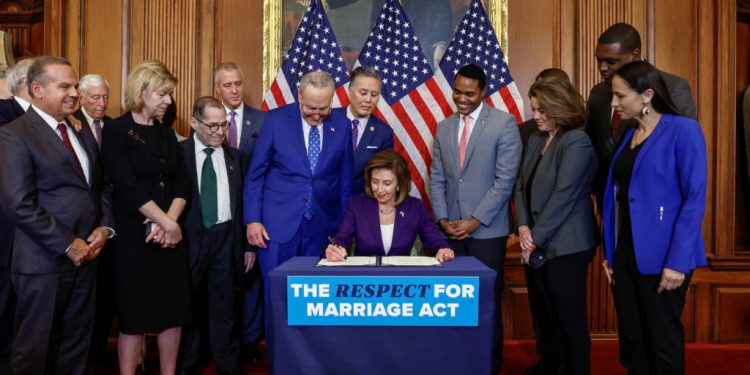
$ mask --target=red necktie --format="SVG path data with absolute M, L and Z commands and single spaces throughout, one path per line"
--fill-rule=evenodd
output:
M 469 136 L 470 128 L 469 130 L 470 122 L 470 115 L 464 115 L 464 125 L 459 144 L 459 160 L 462 170 L 464 166 L 465 157 Z
M 81 163 L 80 162 L 70 140 L 68 136 L 66 124 L 60 123 L 56 126 L 60 132 L 62 140 L 66 147 L 71 153 L 76 163 L 77 168 L 82 175 L 84 175 Z
M 612 139 L 616 145 L 618 139 L 619 133 L 619 128 L 621 121 L 621 119 L 619 113 L 620 112 L 614 111 L 612 115 L 611 124 Z

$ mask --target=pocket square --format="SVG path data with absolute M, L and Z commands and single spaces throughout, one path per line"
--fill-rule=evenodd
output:
M 370 145 L 366 146 L 367 149 L 378 149 L 378 146 L 368 146 Z

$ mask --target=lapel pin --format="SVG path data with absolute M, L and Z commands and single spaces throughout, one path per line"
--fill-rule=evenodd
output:
M 229 168 L 229 170 L 233 170 L 233 166 L 230 165 Z
M 399 211 L 399 213 L 402 218 L 406 216 L 405 215 L 403 211 Z
M 486 119 L 482 119 L 481 121 L 481 125 L 482 123 L 483 125 L 486 123 Z
M 370 129 L 371 132 L 374 132 L 375 131 L 375 127 L 373 126 L 371 126 Z
M 335 132 L 335 128 L 331 127 L 330 130 L 333 132 Z
M 245 123 L 246 125 L 250 125 L 251 123 L 251 121 L 250 120 L 246 120 Z

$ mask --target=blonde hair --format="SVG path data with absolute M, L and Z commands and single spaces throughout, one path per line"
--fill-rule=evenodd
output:
M 142 110 L 144 105 L 142 97 L 143 92 L 151 93 L 156 92 L 166 92 L 171 95 L 178 81 L 176 77 L 170 73 L 164 64 L 158 61 L 151 60 L 145 61 L 138 65 L 129 73 L 126 81 L 125 100 L 125 109 L 129 111 L 138 111 Z

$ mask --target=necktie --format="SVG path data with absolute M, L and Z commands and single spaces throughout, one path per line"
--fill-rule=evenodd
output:
M 308 139 L 308 157 L 312 173 L 314 174 L 315 172 L 320 152 L 320 136 L 318 126 L 311 126 Z M 311 219 L 313 214 L 312 202 L 313 198 L 312 186 L 311 184 L 306 200 L 304 215 L 307 220 Z
M 357 149 L 358 132 L 358 128 L 359 122 L 357 119 L 353 119 L 352 122 L 352 145 L 353 149 Z
M 99 120 L 94 120 L 93 123 L 95 130 L 96 136 L 96 140 L 99 147 L 100 148 L 101 148 L 101 144 L 102 130 Z
M 611 122 L 611 126 L 612 138 L 614 142 L 614 144 L 617 144 L 617 142 L 619 135 L 619 127 L 621 122 L 621 118 L 618 111 L 614 111 L 612 117 Z
M 464 120 L 464 125 L 459 144 L 459 160 L 462 170 L 464 166 L 465 157 L 469 136 L 470 128 L 469 130 L 470 122 L 470 116 L 465 114 L 463 118 Z
M 60 123 L 57 126 L 57 128 L 60 132 L 63 142 L 66 147 L 71 153 L 76 163 L 77 168 L 79 172 L 83 175 L 83 171 L 82 166 L 68 136 L 66 124 Z
M 236 114 L 236 112 L 231 110 L 230 115 L 230 122 L 228 132 L 228 142 L 230 147 L 237 148 L 237 127 L 235 118 Z
M 203 150 L 207 156 L 202 165 L 200 191 L 203 219 L 203 224 L 205 228 L 210 228 L 215 224 L 218 219 L 217 188 L 217 178 L 212 161 L 212 154 L 215 150 L 212 148 L 206 148 Z

